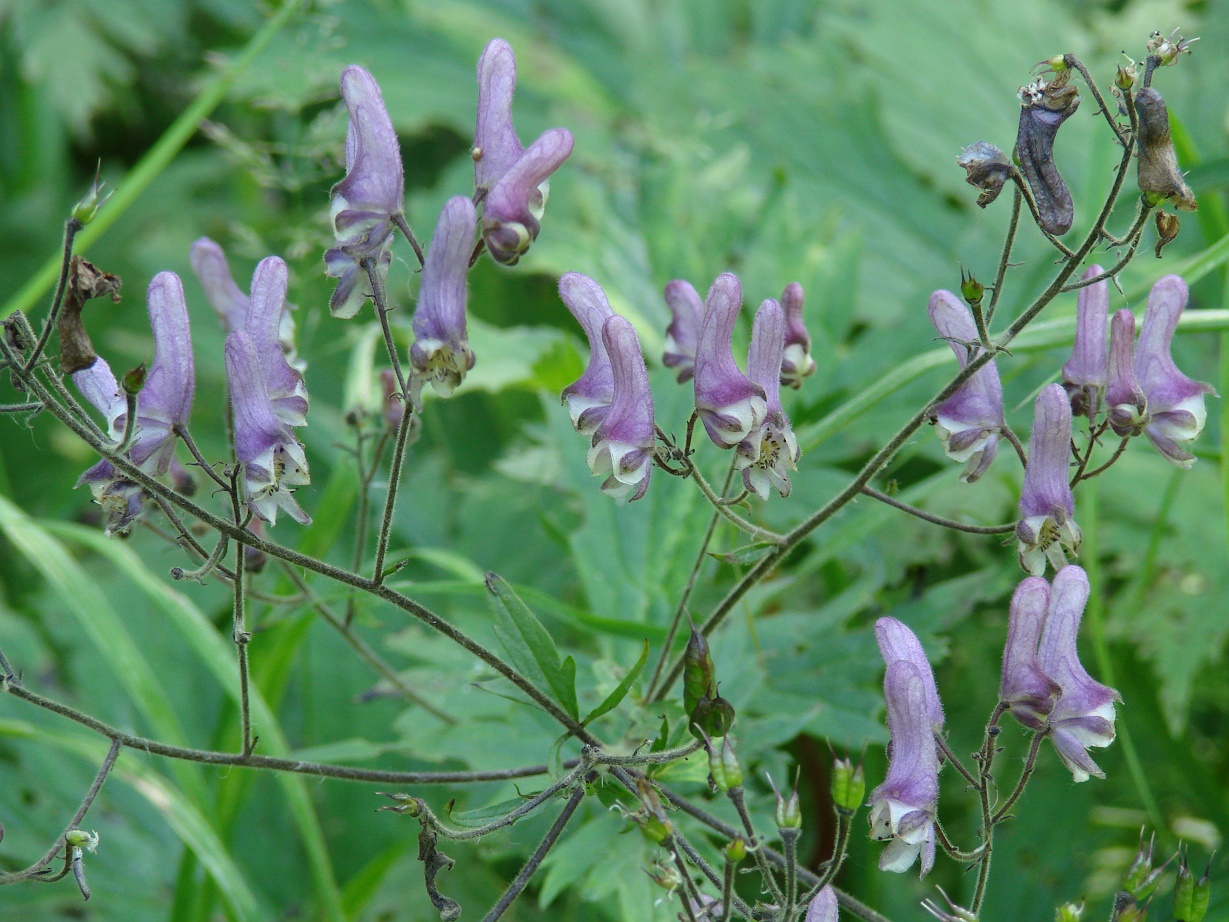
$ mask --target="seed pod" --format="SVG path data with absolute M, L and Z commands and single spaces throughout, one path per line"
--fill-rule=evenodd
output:
M 1077 110 L 1081 100 L 1075 87 L 1068 85 L 1065 73 L 1047 84 L 1041 80 L 1020 90 L 1022 106 L 1019 123 L 1016 152 L 1021 171 L 1030 187 L 1037 209 L 1040 227 L 1049 234 L 1060 236 L 1071 228 L 1074 218 L 1074 208 L 1071 194 L 1053 162 L 1053 147 L 1058 129 L 1065 120 Z
M 684 690 L 684 712 L 691 717 L 701 699 L 707 697 L 714 688 L 715 669 L 706 639 L 693 627 L 685 653 L 683 678 Z
M 1151 87 L 1145 87 L 1135 95 L 1135 105 L 1138 117 L 1137 147 L 1139 188 L 1155 202 L 1168 199 L 1179 209 L 1193 211 L 1198 208 L 1194 193 L 1185 182 L 1179 168 L 1170 129 L 1167 107 L 1161 94 Z

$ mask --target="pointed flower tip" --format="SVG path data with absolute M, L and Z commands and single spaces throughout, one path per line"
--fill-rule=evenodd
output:
M 1074 519 L 1074 499 L 1068 480 L 1071 437 L 1071 410 L 1066 393 L 1060 384 L 1051 384 L 1044 388 L 1035 401 L 1034 423 L 1030 438 L 1028 458 L 1018 509 L 1021 517 L 1016 530 L 1021 566 L 1032 575 L 1039 576 L 1044 572 L 1047 561 L 1057 570 L 1066 564 L 1066 553 L 1076 555 L 1083 537 Z
M 471 153 L 475 164 L 475 185 L 480 190 L 490 190 L 516 162 L 524 152 L 515 129 L 511 111 L 516 82 L 516 63 L 512 47 L 503 39 L 495 38 L 487 44 L 478 62 L 478 101 L 474 147 Z
M 208 301 L 218 315 L 227 334 L 242 327 L 247 312 L 249 299 L 234 282 L 225 253 L 217 243 L 205 236 L 193 242 L 190 253 L 190 263 Z
M 564 389 L 561 396 L 568 410 L 574 428 L 583 434 L 591 435 L 608 411 L 614 395 L 614 373 L 603 337 L 603 325 L 614 313 L 604 292 L 593 279 L 580 273 L 566 273 L 559 281 L 559 291 L 561 299 L 583 329 L 588 340 L 590 349 L 589 361 L 582 376 Z
M 906 661 L 916 667 L 924 682 L 926 703 L 930 723 L 936 730 L 943 727 L 945 720 L 932 670 L 920 641 L 909 627 L 897 619 L 890 617 L 882 617 L 876 621 L 874 630 L 880 651 L 886 665 L 891 666 L 893 662 Z
M 514 266 L 537 238 L 549 190 L 549 178 L 571 154 L 574 142 L 571 132 L 563 128 L 555 128 L 547 131 L 531 144 L 490 190 L 484 202 L 482 220 L 483 235 L 488 249 L 496 262 Z
M 720 448 L 733 448 L 745 439 L 750 432 L 762 423 L 767 413 L 767 396 L 763 388 L 746 377 L 739 369 L 733 357 L 732 337 L 741 303 L 741 288 L 736 276 L 726 272 L 715 281 L 708 294 L 697 346 L 693 380 L 696 408 L 711 440 Z
M 608 410 L 594 431 L 587 462 L 594 475 L 607 475 L 601 490 L 612 496 L 632 501 L 643 498 L 649 484 L 655 435 L 652 397 L 647 372 L 638 338 L 630 322 L 617 315 L 611 315 L 602 325 L 602 340 L 611 363 L 613 378 L 613 396 Z
M 960 479 L 968 483 L 974 482 L 986 471 L 997 454 L 998 441 L 1005 423 L 1001 383 L 996 365 L 993 360 L 972 376 L 949 398 L 932 409 L 932 420 L 946 455 L 951 459 L 967 465 Z M 956 356 L 960 368 L 964 368 L 972 358 L 980 353 L 977 329 L 970 307 L 949 290 L 937 290 L 930 296 L 928 314 L 940 337 L 948 342 Z

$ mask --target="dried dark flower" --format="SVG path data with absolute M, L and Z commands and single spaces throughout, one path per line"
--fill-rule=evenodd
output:
M 1067 83 L 1068 72 L 1064 72 L 1047 83 L 1043 78 L 1019 91 L 1022 105 L 1019 123 L 1016 153 L 1021 171 L 1030 187 L 1036 206 L 1039 225 L 1047 233 L 1060 236 L 1069 230 L 1074 220 L 1074 208 L 1071 195 L 1053 160 L 1053 148 L 1057 132 L 1062 123 L 1076 111 L 1081 101 L 1076 88 Z

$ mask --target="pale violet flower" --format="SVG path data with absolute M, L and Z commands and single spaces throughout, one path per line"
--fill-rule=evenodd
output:
M 655 432 L 652 397 L 642 351 L 633 327 L 626 319 L 614 314 L 603 323 L 602 338 L 613 372 L 613 393 L 610 407 L 592 434 L 592 446 L 587 456 L 588 466 L 595 475 L 606 476 L 601 488 L 606 494 L 631 501 L 641 499 L 648 488 L 652 466 Z
M 1020 517 L 1016 532 L 1020 565 L 1033 576 L 1044 574 L 1047 560 L 1057 570 L 1066 564 L 1066 553 L 1077 555 L 1083 536 L 1074 519 L 1074 499 L 1068 480 L 1072 425 L 1070 404 L 1062 385 L 1052 384 L 1045 387 L 1037 397 L 1021 496 L 1018 506 Z
M 1061 691 L 1057 683 L 1044 672 L 1038 658 L 1038 648 L 1049 605 L 1050 585 L 1041 577 L 1027 577 L 1017 587 L 1011 600 L 1007 640 L 1004 649 L 1000 690 L 1000 700 L 1020 723 L 1033 730 L 1043 729 Z
M 601 334 L 605 323 L 614 313 L 603 290 L 593 279 L 580 273 L 572 272 L 564 275 L 559 281 L 559 294 L 564 303 L 585 332 L 590 348 L 590 357 L 582 376 L 563 390 L 562 401 L 566 403 L 573 427 L 582 434 L 591 435 L 608 412 L 614 396 L 614 371 Z
M 829 884 L 820 889 L 808 906 L 804 922 L 837 922 L 839 917 L 838 900 L 833 887 Z
M 800 283 L 794 282 L 785 286 L 780 303 L 785 313 L 786 325 L 785 344 L 780 375 L 781 385 L 800 390 L 804 379 L 816 372 L 816 364 L 811 354 L 811 338 L 803 321 L 804 291 Z
M 784 497 L 789 495 L 791 487 L 788 472 L 795 469 L 800 453 L 794 433 L 780 403 L 780 381 L 786 329 L 786 318 L 781 306 L 774 300 L 764 300 L 756 314 L 748 356 L 748 378 L 762 389 L 766 398 L 766 412 L 764 418 L 736 448 L 736 466 L 740 469 L 745 489 L 766 500 L 771 487 Z
M 667 327 L 663 353 L 663 364 L 667 367 L 678 369 L 677 381 L 682 384 L 691 379 L 694 373 L 695 353 L 704 312 L 704 304 L 694 287 L 686 280 L 673 280 L 665 286 L 664 296 L 672 314 L 672 323 Z
M 1062 381 L 1070 401 L 1073 415 L 1082 415 L 1094 420 L 1100 411 L 1108 379 L 1106 336 L 1108 323 L 1109 284 L 1105 279 L 1079 289 L 1077 304 L 1077 314 L 1072 356 L 1062 368 Z M 1082 276 L 1084 280 L 1101 275 L 1104 269 L 1097 265 L 1091 265 Z
M 764 421 L 767 411 L 767 399 L 763 387 L 753 382 L 740 371 L 733 357 L 732 336 L 738 313 L 741 308 L 741 288 L 737 277 L 729 272 L 719 276 L 709 291 L 696 349 L 693 383 L 696 409 L 711 440 L 721 448 L 734 448 Z

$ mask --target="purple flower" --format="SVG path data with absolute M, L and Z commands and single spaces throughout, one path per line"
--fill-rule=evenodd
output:
M 838 900 L 835 892 L 830 884 L 822 888 L 816 895 L 808 906 L 804 922 L 838 922 Z
M 527 148 L 522 148 L 512 120 L 511 107 L 516 81 L 515 59 L 511 47 L 503 39 L 494 39 L 487 45 L 478 63 L 479 94 L 473 154 L 475 162 L 475 181 L 479 193 L 485 192 L 482 220 L 483 236 L 492 255 L 498 262 L 513 266 L 537 237 L 549 187 L 548 178 L 571 154 L 574 137 L 564 128 L 549 129 Z
M 594 280 L 580 273 L 566 273 L 559 281 L 560 297 L 584 330 L 590 345 L 590 359 L 582 376 L 563 390 L 562 399 L 567 405 L 573 426 L 579 433 L 591 435 L 608 412 L 614 396 L 614 372 L 602 336 L 604 324 L 614 313 L 603 291 Z
M 969 484 L 982 476 L 996 456 L 999 436 L 1005 424 L 1000 377 L 992 360 L 972 376 L 951 396 L 933 409 L 933 421 L 947 456 L 953 460 L 967 463 L 960 480 Z M 940 336 L 948 341 L 962 369 L 982 351 L 975 345 L 978 335 L 970 308 L 950 291 L 938 290 L 931 295 L 928 307 L 929 316 Z
M 1115 433 L 1123 438 L 1141 434 L 1148 421 L 1148 402 L 1136 379 L 1134 362 L 1135 342 L 1135 322 L 1133 314 L 1126 308 L 1116 312 L 1111 322 L 1110 343 L 1108 361 L 1108 381 L 1106 391 L 1107 419 Z
M 904 623 L 888 617 L 876 621 L 876 636 L 887 667 L 884 686 L 890 737 L 889 764 L 886 780 L 873 791 L 869 799 L 871 835 L 880 840 L 891 839 L 878 864 L 881 870 L 900 872 L 908 870 L 920 854 L 922 876 L 929 872 L 934 862 L 939 760 L 935 734 L 942 728 L 944 720 L 931 668 L 915 635 Z
M 1067 392 L 1074 415 L 1083 415 L 1092 420 L 1098 415 L 1107 382 L 1107 361 L 1106 338 L 1108 319 L 1108 282 L 1103 280 L 1078 290 L 1077 317 L 1072 356 L 1063 368 L 1063 385 Z M 1086 280 L 1104 272 L 1100 266 L 1093 265 L 1082 276 Z
M 667 329 L 663 355 L 663 365 L 678 369 L 678 382 L 683 383 L 691 379 L 694 373 L 695 352 L 704 312 L 704 304 L 694 287 L 686 280 L 673 280 L 665 286 L 664 297 L 672 313 L 672 321 Z
M 1077 782 L 1086 781 L 1091 774 L 1103 779 L 1104 773 L 1088 755 L 1087 748 L 1108 746 L 1114 739 L 1115 701 L 1122 701 L 1118 692 L 1093 680 L 1080 663 L 1077 647 L 1079 625 L 1090 591 L 1086 573 L 1079 566 L 1066 566 L 1057 573 L 1049 589 L 1048 610 L 1038 649 L 1038 663 L 1046 675 L 1061 687 L 1061 694 L 1049 715 L 1050 736 L 1060 757 Z
M 649 484 L 655 436 L 652 397 L 641 347 L 632 325 L 622 317 L 614 314 L 603 323 L 602 342 L 610 359 L 613 376 L 613 397 L 608 411 L 595 430 L 587 460 L 590 470 L 597 475 L 608 475 L 601 488 L 608 495 L 633 501 L 644 496 Z
M 767 410 L 764 418 L 737 447 L 736 464 L 741 470 L 745 489 L 766 500 L 771 486 L 784 498 L 790 491 L 789 470 L 795 470 L 800 453 L 795 436 L 780 404 L 780 381 L 786 329 L 786 318 L 781 306 L 774 300 L 764 300 L 756 314 L 748 356 L 748 378 L 765 392 Z
M 1056 570 L 1066 564 L 1065 551 L 1076 555 L 1083 537 L 1074 519 L 1074 498 L 1067 480 L 1071 438 L 1071 409 L 1065 392 L 1060 384 L 1051 384 L 1044 388 L 1037 398 L 1021 497 L 1018 506 L 1021 518 L 1016 528 L 1020 565 L 1033 576 L 1044 574 L 1047 559 Z
M 288 285 L 288 268 L 279 257 L 268 257 L 259 263 L 253 275 L 250 300 L 243 328 L 249 335 L 256 349 L 263 382 L 275 415 L 282 422 L 291 426 L 306 426 L 305 416 L 308 409 L 308 396 L 302 373 L 289 363 L 280 340 L 283 317 L 287 315 L 285 299 Z
M 309 471 L 302 447 L 289 426 L 278 418 L 266 386 L 258 346 L 248 330 L 238 330 L 228 335 L 225 346 L 225 360 L 233 417 L 234 448 L 237 460 L 243 465 L 248 506 L 257 516 L 270 524 L 275 524 L 279 507 L 302 525 L 312 521 L 293 498 L 292 488 L 310 483 Z
M 417 304 L 413 320 L 415 340 L 408 353 L 413 370 L 409 387 L 411 402 L 420 410 L 422 385 L 429 381 L 437 393 L 445 397 L 450 396 L 474 364 L 475 358 L 468 343 L 466 323 L 466 282 L 477 219 L 474 206 L 468 198 L 456 196 L 448 200 L 441 212 L 424 263 Z
M 1189 468 L 1197 459 L 1177 444 L 1196 439 L 1206 422 L 1205 394 L 1215 393 L 1211 386 L 1189 379 L 1178 370 L 1171 356 L 1172 339 L 1188 297 L 1188 285 L 1177 275 L 1168 275 L 1159 280 L 1151 289 L 1134 357 L 1135 374 L 1146 398 L 1149 419 L 1144 432 L 1165 458 L 1180 467 Z
M 762 423 L 767 412 L 767 399 L 763 388 L 742 374 L 733 357 L 732 334 L 741 304 L 741 290 L 738 279 L 732 274 L 726 273 L 719 276 L 710 289 L 696 349 L 694 379 L 695 406 L 711 440 L 721 448 L 732 448 L 744 440 L 750 432 Z
M 801 389 L 803 380 L 815 372 L 817 366 L 810 353 L 811 347 L 811 338 L 803 322 L 804 289 L 797 281 L 785 286 L 781 300 L 781 305 L 785 312 L 786 326 L 785 344 L 779 384 L 796 389 Z
M 365 287 L 366 273 L 359 264 L 364 260 L 372 260 L 377 272 L 386 273 L 391 260 L 389 249 L 395 230 L 394 217 L 402 212 L 404 204 L 404 177 L 397 137 L 384 105 L 378 84 L 365 69 L 353 65 L 344 69 L 341 76 L 341 91 L 350 114 L 346 140 L 346 177 L 332 188 L 330 212 L 337 245 L 325 253 L 326 275 L 340 280 L 329 304 L 334 316 L 345 318 L 353 317 L 369 296 Z
M 1020 723 L 1033 730 L 1042 730 L 1061 691 L 1057 683 L 1044 672 L 1038 659 L 1038 645 L 1046 617 L 1050 591 L 1049 584 L 1041 577 L 1027 577 L 1017 587 L 1011 601 L 1007 640 L 1004 650 L 999 701 L 1009 706 L 1011 712 Z

